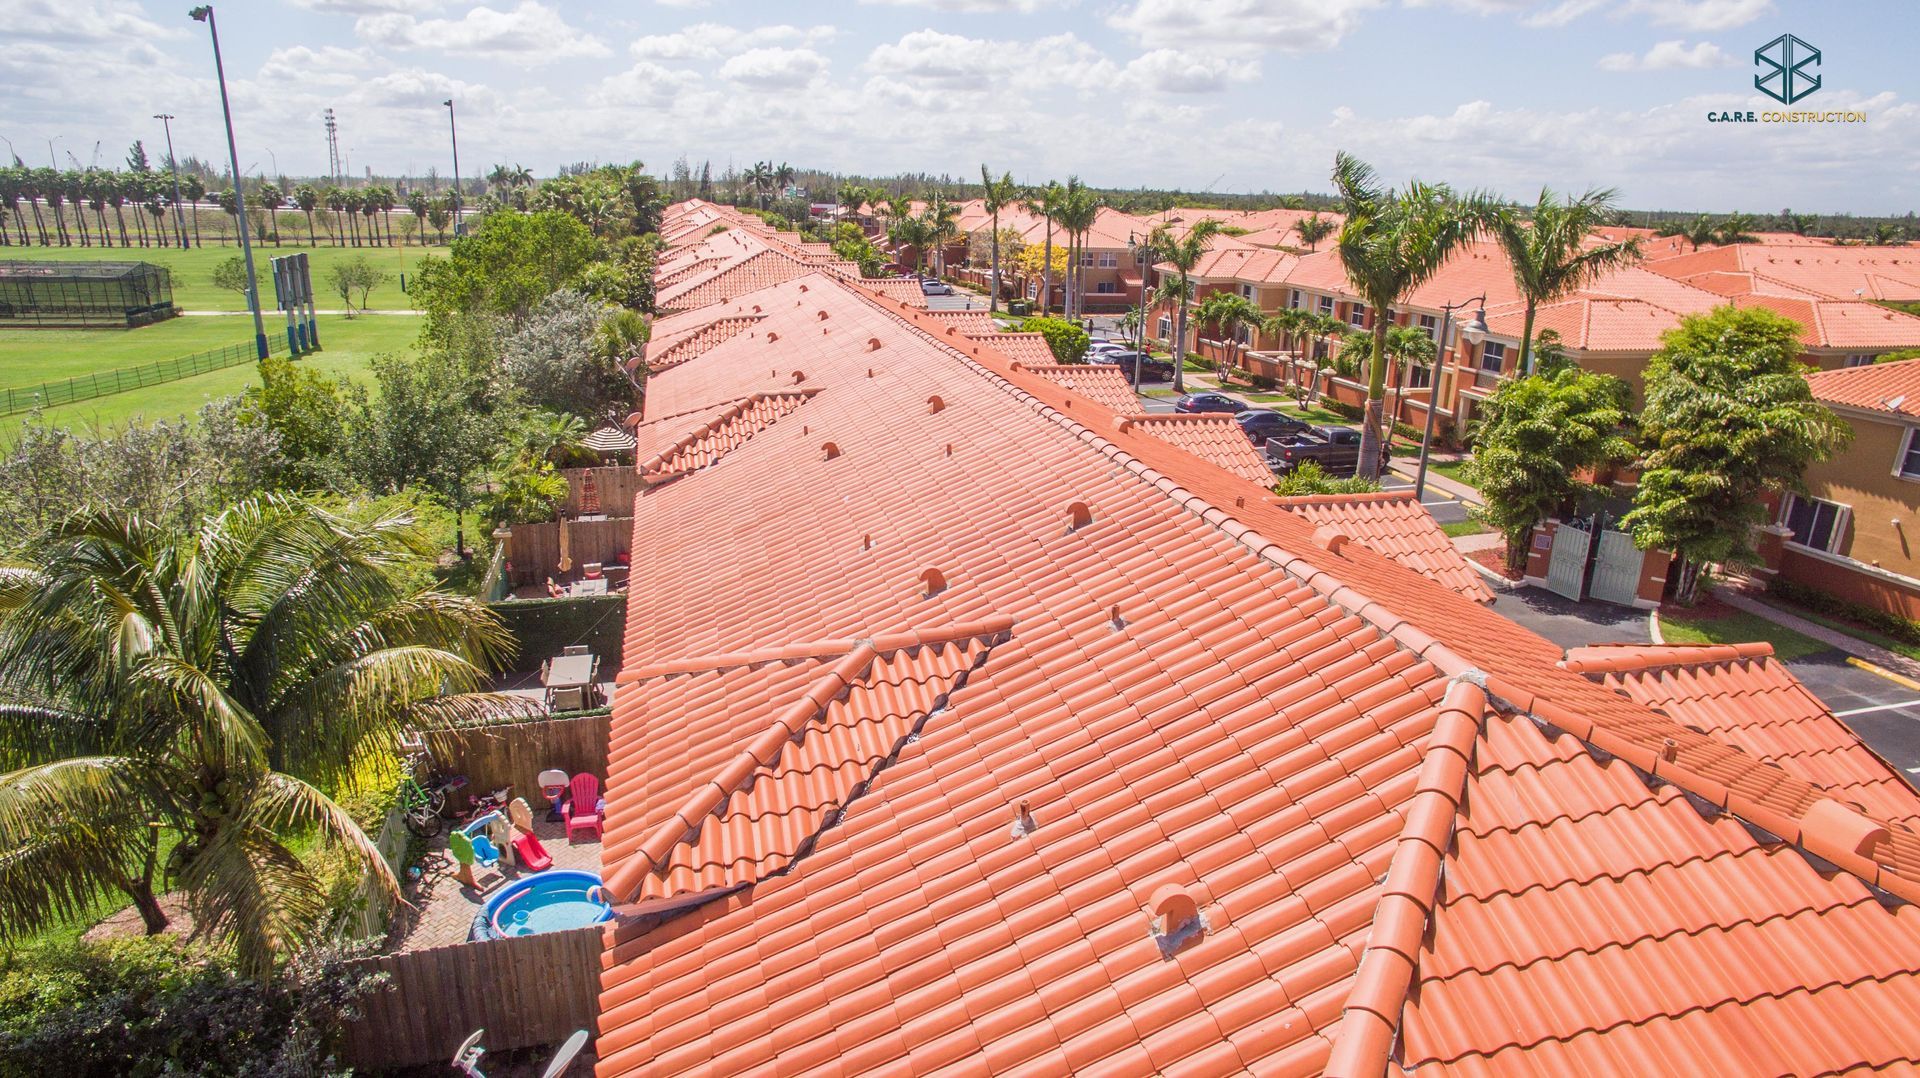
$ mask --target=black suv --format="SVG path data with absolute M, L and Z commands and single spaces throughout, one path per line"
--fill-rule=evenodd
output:
M 1102 365 L 1117 366 L 1127 381 L 1133 382 L 1137 358 L 1140 379 L 1144 382 L 1155 382 L 1170 381 L 1174 373 L 1171 362 L 1133 352 L 1123 351 L 1088 356 L 1089 362 Z
M 1235 421 L 1255 446 L 1263 446 L 1270 438 L 1300 433 L 1308 428 L 1309 424 L 1297 417 L 1269 409 L 1252 409 L 1235 415 Z

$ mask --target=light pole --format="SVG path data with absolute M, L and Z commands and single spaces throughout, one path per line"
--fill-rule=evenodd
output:
M 1423 501 L 1439 393 L 1442 360 L 1446 353 L 1452 313 L 1471 303 L 1485 304 L 1484 295 L 1442 306 L 1443 314 L 1436 346 L 1435 368 L 1430 385 L 1415 485 L 1415 502 Z M 1479 344 L 1488 334 L 1484 306 L 1476 310 L 1472 318 L 1461 327 L 1460 336 L 1471 344 Z
M 58 165 L 53 143 L 64 136 L 54 136 L 46 140 L 49 149 L 50 165 L 56 171 L 58 171 Z
M 256 332 L 257 357 L 264 360 L 269 354 L 268 340 L 264 328 L 247 225 L 247 219 L 230 108 L 213 9 L 209 4 L 191 8 L 190 17 L 209 26 L 212 41 L 230 156 L 236 214 L 247 281 L 246 293 Z
M 454 177 L 453 200 L 454 235 L 456 239 L 462 235 L 461 194 L 457 144 L 457 125 L 455 119 L 454 101 L 450 97 L 443 102 L 449 113 L 450 136 L 452 152 Z
M 170 132 L 170 120 L 175 117 L 171 114 L 155 114 L 153 118 L 161 119 L 166 133 L 167 150 L 172 181 L 173 203 L 175 212 L 177 233 L 182 250 L 189 248 L 178 177 L 177 164 Z

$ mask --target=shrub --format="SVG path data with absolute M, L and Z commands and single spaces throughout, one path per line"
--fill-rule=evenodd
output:
M 1091 336 L 1076 323 L 1059 318 L 1045 317 L 1029 317 L 1021 323 L 1018 331 L 1036 333 L 1044 337 L 1058 362 L 1068 364 L 1081 362 L 1091 342 Z
M 1278 384 L 1274 377 L 1261 374 L 1254 374 L 1249 377 L 1249 382 L 1256 390 L 1269 391 L 1275 390 Z
M 1364 414 L 1364 410 L 1362 406 L 1347 403 L 1331 397 L 1321 399 L 1320 407 L 1350 420 L 1360 420 Z
M 1378 480 L 1358 476 L 1343 478 L 1330 478 L 1317 461 L 1305 461 L 1288 474 L 1280 478 L 1273 488 L 1276 494 L 1282 496 L 1300 496 L 1326 494 L 1368 493 L 1379 490 Z
M 386 976 L 350 964 L 363 948 L 315 950 L 286 963 L 264 982 L 242 977 L 227 958 L 167 937 L 147 937 L 32 951 L 0 977 L 0 1075 L 59 1078 L 95 1075 L 242 1074 L 290 1078 L 347 1073 L 330 1055 L 339 1026 L 357 1015 L 357 1000 L 385 982 Z
M 1920 621 L 1845 600 L 1826 592 L 1777 577 L 1767 586 L 1770 593 L 1819 614 L 1854 622 L 1906 644 L 1920 646 Z

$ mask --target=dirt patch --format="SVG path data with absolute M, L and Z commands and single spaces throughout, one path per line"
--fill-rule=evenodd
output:
M 130 904 L 102 920 L 84 933 L 82 939 L 87 942 L 96 942 L 111 939 L 146 935 L 145 925 L 137 909 Z M 187 908 L 185 895 L 171 892 L 158 898 L 159 905 L 168 919 L 167 933 L 190 939 L 194 930 L 194 922 Z
M 1511 570 L 1507 567 L 1505 545 L 1503 543 L 1497 546 L 1464 552 L 1464 556 L 1489 569 L 1504 579 L 1517 582 L 1523 578 L 1524 574 L 1521 570 Z

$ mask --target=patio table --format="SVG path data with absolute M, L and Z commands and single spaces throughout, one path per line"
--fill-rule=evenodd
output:
M 544 683 L 547 687 L 565 689 L 585 686 L 590 683 L 594 659 L 590 654 L 556 656 L 549 662 Z

